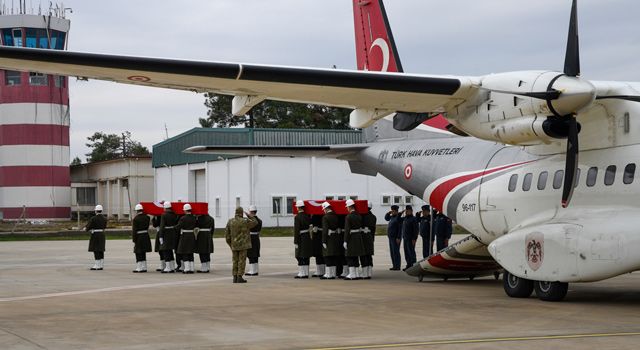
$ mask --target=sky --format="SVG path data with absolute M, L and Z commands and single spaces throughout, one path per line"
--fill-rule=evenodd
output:
M 104 1 L 66 0 L 63 6 L 72 8 L 69 50 L 74 51 L 189 59 L 302 66 L 355 69 L 352 0 L 231 0 L 135 1 L 114 0 Z M 471 75 L 535 69 L 561 70 L 563 66 L 570 5 L 570 0 L 385 0 L 387 10 L 404 69 L 409 73 Z M 95 81 L 83 82 L 70 78 L 71 109 L 71 158 L 78 156 L 84 160 L 86 138 L 96 131 L 118 134 L 127 130 L 147 147 L 197 126 L 198 118 L 207 116 L 202 94 Z M 580 0 L 579 7 L 582 75 L 586 79 L 640 81 L 640 24 L 637 20 L 640 4 L 638 0 Z M 28 1 L 35 6 L 41 1 Z

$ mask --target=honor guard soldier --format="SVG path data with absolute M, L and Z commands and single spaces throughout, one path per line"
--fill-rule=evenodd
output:
M 195 216 L 191 214 L 192 208 L 188 203 L 183 206 L 184 215 L 179 219 L 176 229 L 180 236 L 178 245 L 177 252 L 183 261 L 183 274 L 194 274 L 194 254 L 196 250 L 196 238 L 195 236 L 196 220 Z
M 197 238 L 197 250 L 201 263 L 201 267 L 198 273 L 210 273 L 211 255 L 214 251 L 213 236 L 215 225 L 214 219 L 207 213 L 197 216 L 197 226 L 198 230 L 196 240 Z
M 233 283 L 246 283 L 247 281 L 243 279 L 243 276 L 245 271 L 247 255 L 247 250 L 251 248 L 251 238 L 250 232 L 257 226 L 258 222 L 256 218 L 248 215 L 248 218 L 243 218 L 244 210 L 239 206 L 235 211 L 235 217 L 229 220 L 226 227 L 225 239 L 232 251 L 232 265 Z
M 156 232 L 155 240 L 154 245 L 154 251 L 158 253 L 159 255 L 160 260 L 160 264 L 158 268 L 155 270 L 158 272 L 162 272 L 165 268 L 166 266 L 164 258 L 164 255 L 160 249 L 159 234 L 160 220 L 160 216 L 154 216 L 151 220 L 151 225 L 155 228 Z
M 348 268 L 347 261 L 345 255 L 345 250 L 343 246 L 344 238 L 344 228 L 346 215 L 339 215 L 338 218 L 339 225 L 338 232 L 338 236 L 340 241 L 340 245 L 339 254 L 337 259 L 338 261 L 336 265 L 336 273 L 338 278 L 342 279 L 346 278 L 348 272 Z
M 416 256 L 415 247 L 419 233 L 419 227 L 418 220 L 413 214 L 413 210 L 411 205 L 407 205 L 404 213 L 404 217 L 402 225 L 402 238 L 404 242 L 404 251 L 406 263 L 406 267 L 402 270 L 406 270 L 415 264 L 417 260 Z
M 363 234 L 362 232 L 365 254 L 361 258 L 363 277 L 365 279 L 371 279 L 372 275 L 374 248 L 376 230 L 377 218 L 371 211 L 372 207 L 372 203 L 369 200 L 368 205 L 368 212 L 362 216 Z
M 134 245 L 134 250 L 137 265 L 135 270 L 132 271 L 135 273 L 146 273 L 147 271 L 146 253 L 152 251 L 151 246 L 151 242 L 149 234 L 149 230 L 150 220 L 149 216 L 143 213 L 143 206 L 140 204 L 136 204 L 135 209 L 137 214 L 132 221 L 132 238 Z
M 322 218 L 322 242 L 325 264 L 326 262 L 326 270 L 325 275 L 320 278 L 323 279 L 329 279 L 333 280 L 337 277 L 336 270 L 337 263 L 341 263 L 338 258 L 341 252 L 343 252 L 342 240 L 338 234 L 339 226 L 339 221 L 338 217 L 333 210 L 328 202 L 323 202 L 322 207 L 325 214 Z
M 294 238 L 295 256 L 298 262 L 298 275 L 295 276 L 296 279 L 305 279 L 309 277 L 309 267 L 310 259 L 313 255 L 313 247 L 310 232 L 313 228 L 311 224 L 311 218 L 304 210 L 304 201 L 298 199 L 296 205 L 298 212 L 294 219 Z
M 385 219 L 388 223 L 388 229 L 387 233 L 389 242 L 390 255 L 392 262 L 392 267 L 389 269 L 393 271 L 400 270 L 401 260 L 400 250 L 400 246 L 402 239 L 402 225 L 403 219 L 398 211 L 399 207 L 396 205 L 392 205 L 390 211 L 385 215 Z
M 107 224 L 107 219 L 102 215 L 103 207 L 100 205 L 95 205 L 95 214 L 89 221 L 85 227 L 85 231 L 90 232 L 91 236 L 90 237 L 88 251 L 94 253 L 94 265 L 89 270 L 103 270 L 104 266 L 105 238 L 105 231 Z
M 346 205 L 349 212 L 345 220 L 344 239 L 344 243 L 345 255 L 349 269 L 349 273 L 345 279 L 350 280 L 360 279 L 359 268 L 359 258 L 365 254 L 362 233 L 362 217 L 356 212 L 355 203 L 352 199 L 346 200 Z
M 252 229 L 250 233 L 251 239 L 251 248 L 248 250 L 247 255 L 249 262 L 249 271 L 245 274 L 248 276 L 259 276 L 259 265 L 260 249 L 261 245 L 260 240 L 260 234 L 262 227 L 262 221 L 257 215 L 257 208 L 254 204 L 249 207 L 249 217 L 253 218 L 257 221 L 257 225 Z
M 174 260 L 173 252 L 176 242 L 176 236 L 175 227 L 178 221 L 177 215 L 173 212 L 171 202 L 164 202 L 163 206 L 166 211 L 161 215 L 160 226 L 158 234 L 159 236 L 160 250 L 164 257 L 165 264 L 165 268 L 161 273 L 174 273 L 176 268 Z
M 426 258 L 432 254 L 433 244 L 433 240 L 431 237 L 431 222 L 430 207 L 427 205 L 423 205 L 421 208 L 422 210 L 419 217 L 419 232 L 422 239 L 423 244 L 422 251 L 423 258 Z
M 321 277 L 325 274 L 326 270 L 326 265 L 323 253 L 322 236 L 322 215 L 312 215 L 311 220 L 313 228 L 310 232 L 311 237 L 312 241 L 313 252 L 313 256 L 315 259 L 316 267 L 315 272 L 311 277 Z

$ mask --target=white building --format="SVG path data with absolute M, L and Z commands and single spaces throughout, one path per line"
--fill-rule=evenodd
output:
M 331 131 L 244 129 L 194 129 L 154 146 L 155 190 L 156 200 L 209 202 L 209 213 L 217 220 L 219 226 L 233 216 L 236 206 L 248 207 L 251 203 L 257 206 L 264 226 L 293 226 L 293 202 L 297 199 L 366 199 L 373 202 L 373 209 L 381 223 L 391 204 L 420 206 L 424 203 L 381 176 L 374 177 L 352 174 L 347 162 L 332 159 L 299 157 L 293 158 L 252 156 L 226 159 L 221 156 L 210 156 L 186 154 L 180 152 L 190 146 L 201 145 L 278 144 L 283 145 L 351 143 L 361 143 L 362 137 L 359 131 Z

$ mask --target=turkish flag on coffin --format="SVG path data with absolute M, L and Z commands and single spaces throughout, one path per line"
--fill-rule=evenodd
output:
M 328 202 L 331 206 L 332 210 L 339 215 L 347 215 L 348 213 L 346 206 L 346 200 L 304 200 L 305 208 L 305 213 L 312 215 L 324 215 L 324 212 L 321 206 L 323 202 Z M 360 214 L 366 214 L 368 211 L 368 200 L 355 200 L 356 212 Z M 298 210 L 294 203 L 293 213 L 297 215 Z
M 191 205 L 192 209 L 192 214 L 196 215 L 200 215 L 208 213 L 208 203 L 204 202 L 172 202 L 172 209 L 176 214 L 180 215 L 184 215 L 183 206 L 187 203 Z M 163 202 L 142 202 L 140 203 L 143 207 L 143 212 L 148 215 L 159 216 L 164 212 Z

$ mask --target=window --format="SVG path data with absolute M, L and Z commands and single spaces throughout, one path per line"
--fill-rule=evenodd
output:
M 387 195 L 383 195 L 385 196 L 382 196 L 382 205 L 385 206 L 390 205 L 391 203 L 391 196 Z
M 325 200 L 334 200 L 334 196 L 325 196 Z
M 16 86 L 21 84 L 21 72 L 15 71 L 5 71 L 5 85 L 10 86 Z
M 623 183 L 625 184 L 629 184 L 633 183 L 635 175 L 636 168 L 636 164 L 634 163 L 629 163 L 625 168 L 623 178 Z
M 23 45 L 23 38 L 22 40 L 23 33 L 22 29 L 14 29 L 12 30 L 13 42 L 15 47 L 22 47 Z
M 235 200 L 235 208 L 237 208 L 241 206 L 241 197 L 237 196 Z
M 517 174 L 513 174 L 510 178 L 508 188 L 509 192 L 515 192 L 517 186 L 518 176 Z
M 349 196 L 350 199 L 356 201 L 354 200 L 358 200 L 358 196 L 356 195 L 353 195 Z
M 218 196 L 215 200 L 215 215 L 216 217 L 220 217 L 220 199 Z
M 54 83 L 56 88 L 62 88 L 66 87 L 66 78 L 63 76 L 55 76 L 53 77 Z
M 405 204 L 409 205 L 413 205 L 413 196 L 405 196 Z
M 36 48 L 37 46 L 37 30 L 34 28 L 27 28 L 26 31 L 26 47 L 31 48 Z
M 559 189 L 562 187 L 564 175 L 564 170 L 559 170 L 555 172 L 553 182 L 553 188 L 555 189 Z
M 402 196 L 394 196 L 393 199 L 393 204 L 398 205 L 402 204 Z
M 14 45 L 13 40 L 12 30 L 10 29 L 3 29 L 2 32 L 2 37 L 3 45 L 8 46 L 12 46 Z
M 588 187 L 593 187 L 595 184 L 597 179 L 598 169 L 597 167 L 591 167 L 588 171 L 587 175 L 587 179 L 586 183 Z
M 340 200 L 346 200 L 346 196 L 338 196 L 337 199 Z
M 35 86 L 47 86 L 47 75 L 39 73 L 31 72 L 29 74 L 29 84 Z
M 615 175 L 617 167 L 615 165 L 611 165 L 606 168 L 604 182 L 606 186 L 612 186 L 615 180 Z
M 537 189 L 539 190 L 543 190 L 546 188 L 548 177 L 548 172 L 546 171 L 544 171 L 540 173 L 537 184 Z
M 289 215 L 293 215 L 293 207 L 296 201 L 296 197 L 288 196 L 290 197 L 286 197 L 286 214 Z
M 522 187 L 523 191 L 529 191 L 531 187 L 533 175 L 532 173 L 527 173 L 524 177 L 523 183 Z
M 76 200 L 78 205 L 83 205 L 91 206 L 96 204 L 95 193 L 95 188 L 93 187 L 80 187 L 76 188 Z
M 272 214 L 275 215 L 281 215 L 282 213 L 282 197 L 272 197 Z

